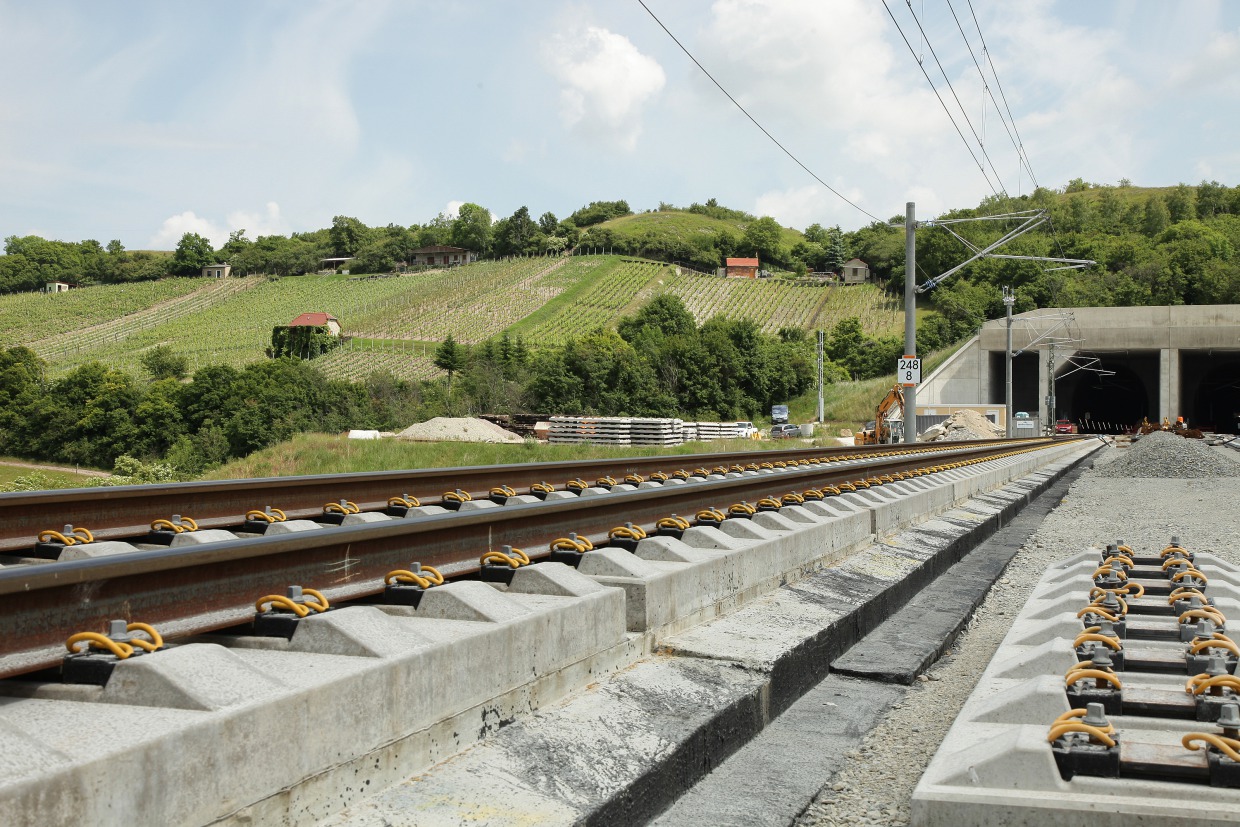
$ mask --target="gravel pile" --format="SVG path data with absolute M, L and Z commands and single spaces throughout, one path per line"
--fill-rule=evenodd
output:
M 427 421 L 410 426 L 398 434 L 398 438 L 417 441 L 451 441 L 497 443 L 523 443 L 522 437 L 491 422 L 471 417 L 437 417 Z
M 1004 436 L 1004 431 L 982 415 L 972 410 L 961 410 L 953 413 L 943 422 L 926 430 L 918 437 L 918 442 L 950 442 L 994 439 Z
M 1240 495 L 1240 480 L 1229 465 L 1225 476 L 1192 479 L 1112 478 L 1101 475 L 1104 465 L 1082 474 L 1062 501 L 1021 548 L 951 651 L 926 671 L 880 725 L 868 735 L 836 775 L 828 779 L 818 797 L 796 822 L 801 827 L 840 827 L 859 824 L 908 825 L 912 792 L 963 704 L 1040 577 L 1050 566 L 1083 549 L 1101 550 L 1107 543 L 1122 539 L 1139 551 L 1159 550 L 1176 534 L 1190 550 L 1210 552 L 1240 565 L 1235 538 L 1240 532 L 1240 512 L 1233 507 Z M 1126 449 L 1104 448 L 1094 456 L 1123 453 Z M 1162 435 L 1183 443 L 1190 442 L 1174 435 Z
M 1099 467 L 1096 472 L 1105 477 L 1197 478 L 1240 476 L 1240 462 L 1232 458 L 1230 449 L 1211 448 L 1201 440 L 1185 438 L 1168 432 L 1157 431 L 1141 438 L 1132 444 L 1125 454 Z

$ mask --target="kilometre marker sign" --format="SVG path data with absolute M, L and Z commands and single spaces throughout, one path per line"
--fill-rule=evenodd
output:
M 921 359 L 914 356 L 906 355 L 898 359 L 897 370 L 897 377 L 899 382 L 905 386 L 914 386 L 920 384 L 921 380 Z

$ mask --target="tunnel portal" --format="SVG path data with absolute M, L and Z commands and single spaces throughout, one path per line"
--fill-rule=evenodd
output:
M 1122 433 L 1131 430 L 1145 418 L 1156 419 L 1159 384 L 1159 356 L 1158 352 L 1138 353 L 1134 352 L 1116 353 L 1103 352 L 1084 356 L 1096 356 L 1100 361 L 1080 370 L 1072 363 L 1067 364 L 1057 371 L 1056 392 L 1056 417 L 1074 422 L 1081 433 Z
M 1181 374 L 1183 407 L 1179 414 L 1185 417 L 1190 426 L 1204 430 L 1225 433 L 1240 433 L 1240 351 L 1185 351 L 1181 353 Z

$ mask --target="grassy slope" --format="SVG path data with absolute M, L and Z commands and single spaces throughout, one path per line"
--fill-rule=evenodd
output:
M 824 419 L 823 432 L 834 436 L 843 428 L 854 430 L 864 422 L 874 417 L 875 407 L 895 382 L 894 368 L 891 374 L 878 378 L 853 382 L 845 382 L 828 385 L 824 388 Z M 817 407 L 817 390 L 816 386 L 807 393 L 789 402 L 790 420 L 794 422 L 809 422 L 815 420 Z M 932 353 L 923 360 L 923 376 L 927 376 L 947 360 L 964 342 Z
M 152 282 L 86 287 L 59 294 L 25 293 L 0 296 L 0 346 L 6 347 L 19 343 L 27 344 L 71 331 L 80 330 L 143 311 L 153 305 L 184 296 L 207 287 L 216 280 L 175 278 Z
M 615 256 L 582 256 L 565 259 L 520 259 L 389 278 L 358 280 L 342 276 L 307 276 L 270 280 L 188 280 L 92 288 L 50 298 L 74 302 L 71 316 L 89 323 L 64 330 L 62 314 L 48 313 L 48 296 L 9 297 L 0 308 L 26 308 L 12 317 L 26 319 L 6 345 L 42 340 L 39 349 L 57 376 L 89 360 L 99 360 L 141 376 L 140 359 L 146 349 L 165 343 L 189 359 L 191 370 L 210 364 L 242 365 L 264 359 L 272 328 L 303 312 L 321 310 L 340 317 L 346 332 L 361 334 L 345 353 L 330 355 L 321 363 L 331 376 L 361 378 L 380 364 L 397 375 L 428 376 L 427 348 L 449 332 L 460 341 L 473 342 L 507 329 L 534 346 L 554 344 L 598 326 L 609 326 L 660 291 L 682 296 L 700 323 L 716 313 L 751 317 L 770 334 L 785 326 L 828 329 L 841 318 L 857 315 L 870 336 L 897 333 L 903 321 L 898 302 L 870 285 L 842 288 L 804 286 L 781 280 L 736 280 L 677 273 L 667 265 Z M 144 312 L 145 303 L 165 302 L 158 310 Z
M 265 477 L 442 467 L 450 467 L 644 456 L 680 455 L 745 450 L 783 449 L 791 446 L 782 441 L 726 440 L 705 443 L 697 442 L 674 447 L 658 446 L 625 448 L 588 445 L 547 445 L 531 443 L 505 445 L 451 442 L 435 443 L 408 442 L 391 439 L 375 441 L 351 440 L 340 436 L 321 434 L 301 434 L 288 441 L 227 464 L 210 473 L 205 479 L 259 478 Z
M 63 471 L 25 467 L 17 465 L 7 465 L 0 462 L 0 492 L 5 491 L 12 482 L 20 477 L 29 478 L 38 478 L 45 481 L 44 488 L 65 488 L 84 487 L 90 484 L 92 476 L 71 471 Z M 30 460 L 10 460 L 14 462 L 27 463 Z

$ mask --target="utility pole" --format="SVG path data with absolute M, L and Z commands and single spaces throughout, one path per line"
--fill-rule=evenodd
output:
M 1049 220 L 1046 210 L 1039 209 L 966 218 L 935 219 L 925 222 L 924 226 L 942 228 L 962 243 L 972 254 L 969 258 L 944 272 L 929 279 L 918 288 L 916 284 L 915 231 L 917 226 L 914 202 L 908 202 L 906 206 L 905 353 L 906 359 L 915 359 L 915 294 L 930 290 L 974 261 L 985 258 L 1033 261 L 1066 265 L 1058 269 L 1073 269 L 1097 264 L 1091 260 L 1087 260 L 995 253 L 997 249 Z M 990 221 L 1010 222 L 1017 219 L 1020 225 L 1006 232 L 995 241 L 982 248 L 953 230 L 952 225 L 969 222 Z M 1008 326 L 1007 359 L 1007 433 L 1012 435 L 1011 312 L 1008 289 L 1005 288 L 1004 303 L 1007 307 Z M 905 388 L 906 425 L 905 442 L 916 442 L 916 386 Z M 1047 400 L 1050 415 L 1053 419 L 1054 385 L 1052 367 L 1051 388 Z M 1054 357 L 1052 348 L 1051 355 L 1052 366 Z M 1014 302 L 1014 292 L 1010 300 Z
M 916 223 L 914 202 L 907 202 L 905 223 L 906 235 L 905 320 L 905 341 L 904 354 L 906 358 L 916 358 L 916 248 L 915 239 Z M 917 442 L 916 385 L 904 388 L 904 441 L 910 444 Z
M 1005 354 L 1006 376 L 1006 436 L 1011 439 L 1014 435 L 1013 410 L 1012 319 L 1012 311 L 1015 300 L 1014 290 L 1006 285 L 1003 289 L 1003 296 L 1002 300 L 1005 307 L 1006 319 L 1006 349 Z
M 1054 433 L 1056 399 L 1055 398 L 1055 343 L 1052 339 L 1048 346 L 1048 394 L 1046 399 L 1047 411 L 1047 415 L 1046 428 L 1048 428 L 1050 433 Z
M 817 415 L 817 421 L 820 425 L 824 420 L 824 369 L 825 347 L 825 331 L 819 330 L 817 334 L 818 384 Z

